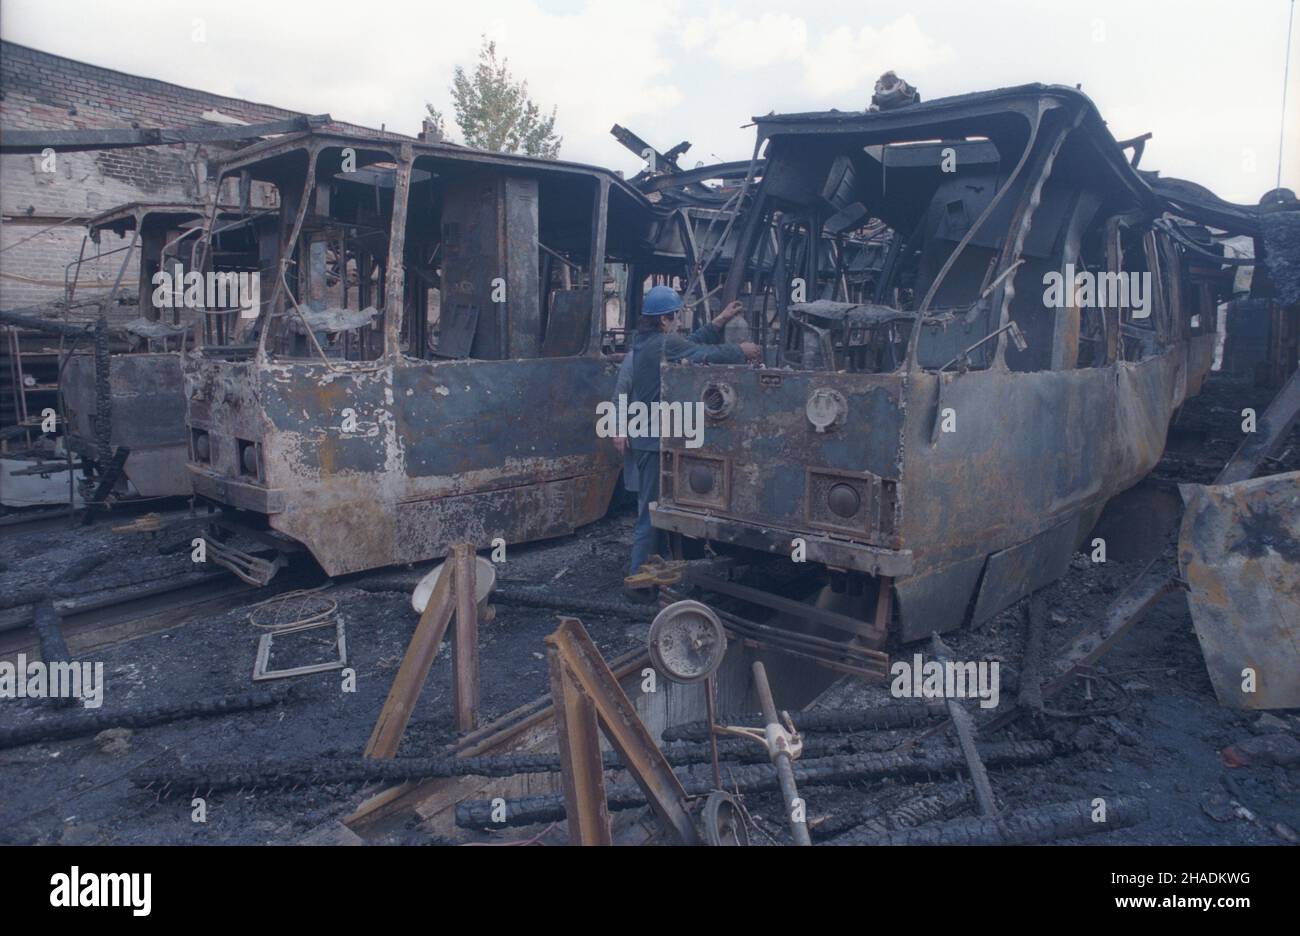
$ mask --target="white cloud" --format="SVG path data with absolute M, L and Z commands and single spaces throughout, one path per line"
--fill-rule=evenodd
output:
M 626 6 L 593 1 L 571 14 L 550 12 L 541 0 L 506 0 L 458 5 L 453 15 L 440 14 L 438 6 L 412 0 L 390 0 L 372 22 L 357 20 L 361 10 L 349 0 L 318 0 L 310 17 L 293 5 L 251 0 L 226 0 L 217 16 L 210 5 L 190 6 L 165 0 L 139 0 L 128 17 L 117 5 L 53 0 L 18 2 L 3 7 L 4 36 L 56 53 L 132 73 L 310 113 L 328 112 L 336 119 L 411 134 L 418 132 L 427 100 L 443 111 L 456 137 L 448 88 L 455 65 L 474 68 L 483 33 L 494 39 L 516 78 L 527 79 L 532 97 L 543 109 L 558 108 L 557 129 L 564 138 L 561 157 L 589 161 L 618 148 L 607 135 L 611 124 L 679 107 L 684 95 L 674 81 L 666 36 L 677 20 L 673 1 L 638 8 L 636 28 L 629 28 Z M 192 42 L 194 19 L 205 19 L 205 42 Z M 80 25 L 74 32 L 61 27 L 73 19 Z
M 1082 83 L 1119 137 L 1155 131 L 1142 166 L 1189 178 L 1234 199 L 1252 202 L 1275 184 L 1287 13 L 1283 0 L 1251 4 L 1252 16 L 1223 17 L 1221 0 L 1181 0 L 1174 18 L 1159 4 L 1093 0 L 1085 8 L 1047 5 L 1035 0 L 913 0 L 905 7 L 852 0 L 813 0 L 797 6 L 770 0 L 657 0 L 653 5 L 610 0 L 472 0 L 448 5 L 396 0 L 370 8 L 350 0 L 314 0 L 308 16 L 297 5 L 238 0 L 134 0 L 130 5 L 96 0 L 2 0 L 0 31 L 7 39 L 107 67 L 366 125 L 416 133 L 427 99 L 449 114 L 451 68 L 476 62 L 481 33 L 490 33 L 541 106 L 557 105 L 562 157 L 636 171 L 639 161 L 608 136 L 611 123 L 622 122 L 662 149 L 686 138 L 694 142 L 687 161 L 747 158 L 753 146 L 754 129 L 741 127 L 752 114 L 865 107 L 875 78 L 890 68 L 918 87 L 926 99 L 1032 81 Z M 1282 184 L 1300 188 L 1300 68 L 1292 64 Z M 194 18 L 206 19 L 207 43 L 191 42 Z M 1093 41 L 1092 22 L 1106 22 L 1105 42 Z
M 801 68 L 801 86 L 812 95 L 825 96 L 855 90 L 869 89 L 880 74 L 891 69 L 901 73 L 925 69 L 952 60 L 952 48 L 929 37 L 910 13 L 879 27 L 864 25 L 856 30 L 843 24 L 824 31 L 810 41 L 810 30 L 803 18 L 777 12 L 745 17 L 730 9 L 688 19 L 680 32 L 679 41 L 686 50 L 700 50 L 714 61 L 733 70 L 742 71 L 795 63 Z
M 846 26 L 841 26 L 823 35 L 804 57 L 803 87 L 814 95 L 826 95 L 870 87 L 883 72 L 893 70 L 905 79 L 912 72 L 947 62 L 953 57 L 951 48 L 930 38 L 921 28 L 913 16 L 907 14 L 878 29 L 865 25 L 856 32 Z
M 708 18 L 693 18 L 684 25 L 680 40 L 687 49 L 703 48 L 715 60 L 733 69 L 751 69 L 789 61 L 799 61 L 805 55 L 808 35 L 807 23 L 801 18 L 782 13 L 765 13 L 757 17 L 741 17 L 733 11 L 713 12 Z

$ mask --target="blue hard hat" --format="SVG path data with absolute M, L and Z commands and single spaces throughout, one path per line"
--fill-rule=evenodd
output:
M 683 303 L 677 292 L 669 286 L 663 285 L 656 285 L 645 294 L 642 311 L 643 315 L 655 316 L 672 314 L 682 308 Z

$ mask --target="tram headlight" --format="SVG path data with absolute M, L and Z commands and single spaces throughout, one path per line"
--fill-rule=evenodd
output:
M 831 512 L 844 519 L 849 519 L 856 515 L 861 507 L 861 497 L 859 493 L 853 486 L 843 483 L 838 483 L 831 486 L 827 495 L 827 505 Z
M 700 495 L 707 495 L 712 491 L 715 483 L 713 472 L 706 466 L 697 464 L 688 471 L 688 483 L 692 491 Z

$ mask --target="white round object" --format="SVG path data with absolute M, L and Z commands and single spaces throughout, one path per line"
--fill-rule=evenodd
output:
M 435 586 L 447 563 L 444 562 L 435 567 L 418 582 L 412 594 L 411 604 L 416 613 L 422 614 Z M 495 584 L 496 572 L 494 564 L 485 558 L 476 556 L 476 602 L 481 605 L 488 596 Z

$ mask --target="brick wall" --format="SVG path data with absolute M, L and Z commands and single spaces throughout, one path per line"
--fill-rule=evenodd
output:
M 39 155 L 0 155 L 0 309 L 14 309 L 63 299 L 65 266 L 77 258 L 89 217 L 131 201 L 160 202 L 201 200 L 209 161 L 219 160 L 229 150 L 210 143 L 55 154 L 52 166 Z M 0 129 L 97 129 L 138 127 L 177 127 L 211 125 L 202 115 L 211 110 L 252 124 L 299 116 L 298 112 L 223 96 L 91 65 L 7 42 L 0 42 Z M 122 256 L 118 254 L 84 266 L 77 284 L 80 295 L 109 291 Z M 126 242 L 105 232 L 97 249 L 105 253 Z M 124 293 L 135 296 L 135 267 L 126 273 Z M 337 122 L 332 129 L 370 134 L 377 131 Z M 134 307 L 115 310 L 114 319 L 135 318 Z

